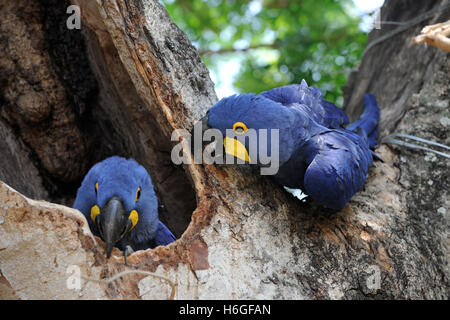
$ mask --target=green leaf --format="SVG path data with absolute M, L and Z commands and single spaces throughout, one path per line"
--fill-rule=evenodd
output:
M 172 18 L 187 34 L 199 50 L 205 63 L 213 72 L 217 72 L 217 66 L 228 59 L 239 59 L 242 67 L 232 83 L 239 92 L 257 92 L 292 83 L 298 83 L 304 78 L 309 84 L 320 88 L 327 99 L 338 104 L 342 103 L 342 93 L 341 88 L 345 83 L 350 70 L 358 65 L 368 36 L 359 28 L 360 18 L 352 13 L 353 2 L 349 0 L 338 1 L 332 0 L 219 0 L 162 0 Z

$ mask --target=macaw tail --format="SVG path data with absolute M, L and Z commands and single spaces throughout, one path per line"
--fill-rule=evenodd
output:
M 372 94 L 364 94 L 364 111 L 359 119 L 348 126 L 347 129 L 361 134 L 361 130 L 368 140 L 369 147 L 372 148 L 377 145 L 378 129 L 378 124 L 380 116 L 380 111 L 377 102 L 375 98 Z

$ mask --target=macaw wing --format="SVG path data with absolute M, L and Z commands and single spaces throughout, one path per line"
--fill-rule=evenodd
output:
M 294 84 L 272 89 L 261 93 L 264 97 L 288 107 L 298 108 L 303 110 L 315 121 L 319 124 L 328 128 L 339 128 L 349 123 L 349 120 L 344 111 L 322 97 L 322 94 L 318 88 L 307 85 L 306 81 L 302 80 L 301 84 Z
M 318 142 L 320 150 L 310 163 L 305 173 L 304 180 L 304 184 L 305 192 L 315 200 L 321 203 L 327 207 L 339 210 L 343 208 L 350 199 L 357 191 L 361 190 L 367 177 L 369 167 L 372 163 L 372 157 L 371 152 L 363 140 L 353 133 L 349 132 L 340 132 L 336 131 L 327 133 L 318 138 Z
M 155 239 L 155 242 L 156 246 L 163 246 L 167 245 L 176 240 L 175 236 L 174 236 L 168 228 L 160 221 L 159 221 Z

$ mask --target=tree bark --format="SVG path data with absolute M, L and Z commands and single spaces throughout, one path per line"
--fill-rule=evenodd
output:
M 67 30 L 65 23 L 69 2 L 51 0 L 15 1 L 0 0 L 0 144 L 1 148 L 0 183 L 0 298 L 31 298 L 108 299 L 126 298 L 164 299 L 170 296 L 171 288 L 165 280 L 139 274 L 127 275 L 107 284 L 82 279 L 80 289 L 69 289 L 67 267 L 77 266 L 84 278 L 104 279 L 124 270 L 146 270 L 164 276 L 176 285 L 175 299 L 255 298 L 270 299 L 360 299 L 413 298 L 448 299 L 448 222 L 449 200 L 448 162 L 434 155 L 382 145 L 376 150 L 385 162 L 375 161 L 365 187 L 338 213 L 328 211 L 311 202 L 303 203 L 250 166 L 175 165 L 170 161 L 171 135 L 174 129 L 190 129 L 217 100 L 207 69 L 185 35 L 171 20 L 165 9 L 155 0 L 72 0 L 82 11 L 82 30 Z M 383 137 L 397 130 L 448 144 L 449 54 L 437 49 L 409 43 L 424 25 L 440 22 L 447 11 L 442 11 L 366 51 L 358 71 L 353 72 L 346 89 L 347 112 L 354 118 L 358 115 L 362 93 L 375 93 L 382 110 L 381 126 Z M 120 252 L 116 248 L 111 259 L 106 260 L 102 241 L 92 236 L 82 215 L 74 209 L 26 198 L 42 199 L 70 206 L 80 181 L 92 164 L 112 154 L 133 157 L 146 167 L 153 179 L 161 205 L 160 216 L 180 239 L 168 246 L 136 252 L 128 258 L 129 267 L 125 266 Z M 404 21 L 449 1 L 385 1 L 381 20 Z M 369 43 L 389 31 L 390 27 L 384 26 L 370 34 Z

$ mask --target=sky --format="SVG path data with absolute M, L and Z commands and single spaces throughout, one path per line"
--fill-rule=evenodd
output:
M 239 70 L 240 64 L 238 59 L 229 59 L 229 60 L 221 63 L 218 73 L 211 72 L 211 77 L 214 83 L 216 83 L 215 90 L 219 99 L 232 95 L 238 92 L 232 86 L 233 78 Z M 369 32 L 372 28 L 373 22 L 373 18 L 367 16 L 367 13 L 375 11 L 383 5 L 384 0 L 353 0 L 357 16 L 358 15 L 363 16 L 363 21 L 360 28 L 366 32 Z M 257 11 L 261 10 L 260 4 L 258 7 L 259 2 L 255 1 L 254 11 Z M 220 84 L 216 79 L 221 79 Z

